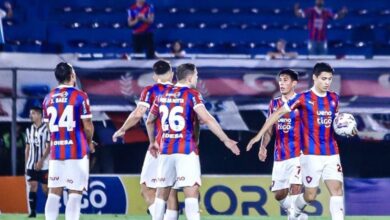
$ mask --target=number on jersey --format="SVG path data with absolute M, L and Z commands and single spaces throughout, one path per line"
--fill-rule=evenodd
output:
M 176 106 L 171 109 L 171 112 L 166 105 L 162 105 L 159 107 L 159 111 L 162 116 L 161 118 L 162 128 L 163 131 L 166 131 L 170 129 L 176 132 L 179 132 L 183 130 L 185 126 L 185 120 L 182 115 L 183 113 L 183 107 L 181 106 Z M 168 120 L 168 124 L 166 124 L 167 119 Z
M 74 115 L 73 108 L 74 110 L 73 105 L 67 105 L 61 115 L 59 119 L 58 124 L 55 123 L 57 119 L 58 114 L 57 109 L 53 106 L 49 106 L 47 109 L 47 113 L 49 116 L 49 130 L 52 132 L 57 132 L 59 131 L 59 127 L 63 127 L 67 128 L 67 131 L 73 131 L 73 129 L 76 125 L 73 115 Z

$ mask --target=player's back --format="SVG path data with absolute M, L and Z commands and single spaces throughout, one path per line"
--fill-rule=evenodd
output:
M 192 152 L 198 153 L 198 148 L 196 144 L 194 128 L 197 119 L 196 112 L 193 110 L 200 104 L 202 104 L 202 97 L 198 91 L 182 85 L 180 85 L 167 89 L 165 93 L 157 99 L 157 106 L 159 114 L 159 118 L 161 119 L 162 136 L 160 150 L 162 154 L 172 154 L 176 153 L 189 154 Z
M 51 159 L 59 160 L 70 159 L 80 159 L 89 153 L 89 149 L 87 139 L 83 127 L 82 119 L 91 118 L 92 116 L 90 111 L 89 102 L 87 94 L 71 86 L 64 86 L 62 85 L 52 90 L 46 97 L 43 103 L 44 121 L 48 123 L 51 137 L 50 140 L 51 150 L 50 148 Z
M 302 140 L 301 135 L 302 134 L 301 117 L 300 113 L 297 109 L 295 110 L 283 115 L 274 126 L 275 136 L 274 153 L 274 157 L 275 161 L 281 161 L 300 156 L 302 144 Z M 278 109 L 283 106 L 285 102 L 282 99 L 282 97 L 278 97 L 271 100 L 269 107 L 269 116 Z

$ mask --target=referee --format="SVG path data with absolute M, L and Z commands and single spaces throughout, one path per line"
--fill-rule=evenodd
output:
M 48 180 L 48 157 L 50 150 L 49 142 L 50 138 L 48 129 L 46 125 L 42 120 L 42 109 L 39 107 L 32 107 L 30 110 L 30 118 L 32 123 L 31 127 L 26 129 L 26 147 L 25 151 L 26 171 L 26 178 L 28 183 L 29 193 L 29 203 L 30 209 L 29 218 L 36 218 L 37 191 L 38 187 L 38 183 L 42 183 L 42 189 L 47 196 L 48 190 L 47 184 Z

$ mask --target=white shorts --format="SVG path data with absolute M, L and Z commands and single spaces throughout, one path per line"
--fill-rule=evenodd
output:
M 64 187 L 70 190 L 74 190 L 79 191 L 87 190 L 88 186 L 89 170 L 89 160 L 87 156 L 85 156 L 81 159 L 57 160 L 49 160 L 49 165 L 48 186 L 49 188 Z
M 271 191 L 275 191 L 283 189 L 289 189 L 291 184 L 302 184 L 302 178 L 300 170 L 300 159 L 299 157 L 295 157 L 287 160 L 281 161 L 275 161 L 273 165 L 272 178 L 272 186 Z
M 189 154 L 174 154 L 168 155 L 164 154 L 160 154 L 158 158 L 159 162 L 158 166 L 157 179 L 157 188 L 172 187 L 176 189 L 192 186 L 196 184 L 201 185 L 201 176 L 200 167 L 199 156 L 193 152 Z
M 140 179 L 140 184 L 145 184 L 147 187 L 152 188 L 156 188 L 156 184 L 157 180 L 156 181 L 158 162 L 158 158 L 153 157 L 149 151 L 149 149 L 146 153 L 142 169 Z
M 342 168 L 339 155 L 324 156 L 322 155 L 301 155 L 301 160 L 302 176 L 303 182 L 305 187 L 318 187 L 321 176 L 323 181 L 328 180 L 337 180 L 343 183 L 343 177 Z

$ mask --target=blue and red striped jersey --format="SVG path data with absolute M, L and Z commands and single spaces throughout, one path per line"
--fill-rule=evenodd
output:
M 88 97 L 86 93 L 75 88 L 74 87 L 61 85 L 51 91 L 45 98 L 43 102 L 43 117 L 44 122 L 48 123 L 50 132 L 50 158 L 54 160 L 80 159 L 89 153 L 89 147 L 85 133 L 83 128 L 82 119 L 92 118 L 92 115 L 90 111 L 90 106 Z
M 300 110 L 296 109 L 282 116 L 274 126 L 275 135 L 274 154 L 274 161 L 281 161 L 289 159 L 300 156 L 301 152 L 302 143 L 301 134 L 302 130 L 301 123 L 301 116 L 299 111 Z M 271 114 L 281 107 L 283 107 L 284 103 L 281 96 L 270 101 L 269 108 L 269 115 Z
M 292 110 L 298 109 L 300 113 L 303 130 L 303 154 L 308 155 L 334 155 L 339 153 L 338 145 L 335 138 L 332 124 L 333 120 L 338 112 L 339 104 L 339 96 L 334 92 L 328 91 L 325 96 L 322 97 L 317 95 L 313 90 L 309 90 L 298 95 L 293 99 L 289 100 L 284 106 L 289 109 Z
M 157 83 L 153 85 L 145 87 L 142 91 L 141 94 L 138 104 L 147 107 L 149 110 L 153 104 L 158 96 L 162 95 L 167 89 L 172 87 L 173 85 L 170 83 Z M 160 131 L 161 125 L 161 124 L 160 120 L 157 120 L 155 126 L 155 132 L 156 140 L 159 141 L 161 137 L 162 132 Z
M 202 105 L 203 105 L 203 99 L 200 93 L 196 90 L 183 85 L 177 84 L 177 85 L 166 90 L 166 91 L 162 96 L 158 97 L 152 108 L 151 113 L 157 116 L 161 121 L 162 137 L 160 143 L 160 154 L 173 154 L 177 153 L 184 154 L 189 154 L 192 152 L 198 153 L 198 149 L 195 131 L 195 125 L 198 119 L 194 109 Z
M 154 9 L 153 5 L 147 4 L 149 3 L 144 3 L 140 8 L 137 4 L 133 4 L 128 11 L 128 17 L 132 20 L 134 20 L 138 15 L 143 14 L 145 18 L 147 18 L 152 14 L 154 14 Z M 132 27 L 133 31 L 132 29 L 133 34 L 138 34 L 150 32 L 152 31 L 152 24 L 147 22 L 141 21 L 139 21 Z
M 334 15 L 332 11 L 329 9 L 323 8 L 320 12 L 315 9 L 315 7 L 314 7 L 304 10 L 304 14 L 306 18 L 308 18 L 309 39 L 313 41 L 322 42 L 327 40 L 327 25 L 329 21 L 330 20 L 334 19 Z

